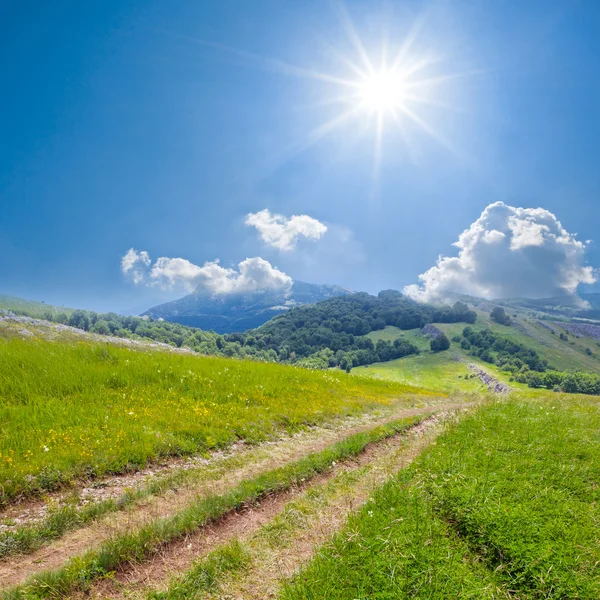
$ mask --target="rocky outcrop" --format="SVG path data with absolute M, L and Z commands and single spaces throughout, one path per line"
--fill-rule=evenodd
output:
M 488 389 L 494 393 L 501 394 L 507 394 L 510 390 L 509 386 L 501 382 L 490 374 L 477 365 L 473 363 L 468 365 L 469 369 L 474 372 L 477 377 L 488 387 Z
M 426 325 L 421 329 L 421 334 L 435 338 L 443 334 L 443 333 L 439 328 L 434 325 L 430 323 Z
M 568 333 L 578 338 L 583 337 L 589 337 L 595 340 L 600 340 L 600 326 L 584 323 L 560 323 L 559 325 L 565 329 Z

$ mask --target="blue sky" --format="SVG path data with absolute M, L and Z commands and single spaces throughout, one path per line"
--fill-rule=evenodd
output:
M 455 256 L 457 236 L 476 222 L 488 205 L 501 200 L 511 207 L 547 209 L 579 240 L 596 240 L 600 214 L 600 72 L 600 6 L 594 1 L 544 1 L 346 2 L 344 6 L 369 57 L 376 63 L 385 39 L 392 53 L 420 22 L 421 27 L 406 59 L 439 58 L 423 76 L 438 79 L 416 113 L 426 128 L 403 116 L 404 136 L 390 115 L 385 116 L 380 154 L 375 153 L 376 129 L 372 115 L 360 114 L 316 139 L 310 134 L 348 109 L 336 100 L 346 88 L 305 75 L 310 70 L 352 79 L 348 61 L 361 64 L 338 4 L 321 0 L 189 2 L 109 1 L 99 2 L 4 2 L 0 9 L 0 182 L 0 291 L 53 303 L 104 310 L 123 310 L 179 295 L 181 290 L 134 284 L 121 271 L 121 257 L 132 247 L 157 257 L 181 257 L 198 266 L 218 258 L 226 269 L 249 257 L 261 257 L 292 278 L 317 283 L 336 283 L 358 290 L 401 289 L 433 266 L 439 254 Z M 282 252 L 245 225 L 246 215 L 264 210 L 283 216 L 308 215 L 328 227 L 320 239 L 300 239 L 293 250 Z M 580 264 L 600 266 L 600 249 L 591 242 Z

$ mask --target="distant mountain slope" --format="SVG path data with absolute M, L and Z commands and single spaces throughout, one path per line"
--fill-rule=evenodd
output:
M 539 299 L 515 298 L 495 300 L 496 303 L 506 306 L 523 310 L 535 311 L 549 315 L 555 315 L 563 317 L 572 318 L 600 320 L 600 294 L 596 293 L 585 293 L 580 295 L 580 299 L 569 296 Z
M 278 314 L 296 306 L 315 303 L 327 299 L 352 293 L 350 290 L 334 285 L 319 285 L 296 281 L 288 293 L 268 291 L 245 294 L 234 294 L 219 296 L 198 290 L 178 300 L 159 305 L 148 310 L 143 314 L 156 319 L 160 318 L 181 324 L 222 333 L 240 332 L 258 327 Z
M 59 307 L 42 302 L 25 299 L 4 294 L 0 294 L 0 310 L 8 310 L 19 314 L 23 313 L 33 317 L 45 318 L 51 315 L 62 313 L 69 315 L 75 310 L 71 308 Z

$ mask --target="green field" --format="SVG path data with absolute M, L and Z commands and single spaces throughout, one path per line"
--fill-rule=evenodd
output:
M 307 425 L 385 405 L 402 396 L 424 394 L 423 390 L 391 383 L 349 377 L 345 373 L 315 372 L 289 366 L 226 359 L 180 355 L 162 352 L 136 351 L 109 345 L 81 341 L 69 343 L 10 337 L 0 339 L 0 486 L 4 503 L 22 492 L 36 492 L 55 488 L 78 476 L 94 476 L 136 468 L 161 456 L 190 454 L 226 446 L 239 439 L 255 443 L 284 430 L 290 432 Z
M 368 375 L 378 379 L 401 382 L 412 385 L 424 387 L 441 392 L 452 394 L 480 392 L 484 392 L 486 388 L 472 373 L 468 368 L 468 363 L 457 359 L 460 355 L 449 351 L 435 354 L 429 352 L 392 361 L 354 368 L 351 373 L 358 376 Z M 492 371 L 487 364 L 485 370 Z M 468 362 L 478 362 L 473 359 Z
M 484 391 L 485 386 L 472 377 L 467 365 L 474 362 L 501 381 L 508 383 L 510 375 L 502 372 L 493 365 L 483 362 L 462 349 L 458 343 L 452 342 L 450 350 L 437 354 L 432 353 L 429 348 L 429 338 L 421 334 L 419 329 L 404 331 L 396 327 L 387 326 L 383 330 L 371 332 L 365 336 L 375 343 L 379 340 L 392 341 L 398 338 L 403 338 L 418 347 L 422 354 L 386 362 L 353 368 L 353 373 L 425 387 L 449 393 Z M 561 327 L 553 326 L 557 333 L 552 334 L 534 319 L 522 313 L 511 313 L 514 325 L 508 326 L 500 325 L 491 320 L 488 313 L 478 310 L 478 320 L 471 327 L 476 330 L 490 329 L 506 337 L 521 343 L 534 350 L 553 367 L 559 370 L 582 370 L 593 373 L 600 373 L 600 349 L 593 339 L 569 337 L 569 341 L 562 341 L 559 336 L 565 331 Z M 447 324 L 435 323 L 436 327 L 443 331 L 449 339 L 461 334 L 465 326 L 461 323 Z M 525 389 L 522 385 L 511 381 L 512 388 Z M 587 347 L 593 351 L 592 357 L 586 354 Z
M 476 363 L 502 380 L 506 380 L 506 374 L 501 374 L 492 365 L 484 364 L 461 349 L 459 344 L 452 343 L 450 350 L 439 353 L 432 353 L 429 348 L 430 338 L 421 334 L 419 329 L 404 331 L 394 327 L 387 327 L 383 330 L 372 332 L 366 336 L 376 342 L 380 339 L 391 341 L 400 337 L 416 345 L 422 353 L 391 361 L 354 368 L 351 373 L 362 376 L 367 375 L 380 379 L 401 382 L 451 394 L 486 392 L 486 387 L 473 374 L 468 367 L 468 363 Z M 464 324 L 456 324 L 457 331 L 462 331 Z M 435 325 L 441 329 L 446 326 L 439 324 Z
M 600 373 L 600 349 L 592 338 L 577 338 L 569 335 L 569 342 L 561 340 L 559 336 L 565 330 L 556 326 L 552 326 L 558 333 L 553 334 L 542 326 L 534 319 L 522 313 L 510 313 L 514 323 L 510 326 L 499 325 L 489 318 L 489 314 L 479 311 L 477 322 L 472 328 L 476 329 L 489 328 L 502 335 L 513 339 L 538 352 L 542 358 L 547 359 L 550 365 L 558 370 L 581 369 L 595 373 Z M 460 324 L 435 324 L 451 338 L 462 332 L 464 326 Z M 585 352 L 586 348 L 590 348 L 594 352 L 594 356 L 588 356 Z
M 59 307 L 40 302 L 28 300 L 11 296 L 0 294 L 0 310 L 8 310 L 13 311 L 18 314 L 25 314 L 32 317 L 38 318 L 42 318 L 49 313 L 55 314 L 62 313 L 69 315 L 73 313 L 74 309 Z
M 285 600 L 328 598 L 511 598 L 532 599 L 567 598 L 594 599 L 600 597 L 600 494 L 597 483 L 600 476 L 600 414 L 597 401 L 561 395 L 498 402 L 483 408 L 455 424 L 408 470 L 386 484 L 348 523 L 303 571 L 284 587 Z
M 102 343 L 90 336 L 56 334 L 50 341 L 34 325 L 24 339 L 20 323 L 0 327 L 0 516 L 0 582 L 8 580 L 2 599 L 65 598 L 81 592 L 93 597 L 178 598 L 277 597 L 284 600 L 450 598 L 543 600 L 600 598 L 600 416 L 598 398 L 529 389 L 512 381 L 510 393 L 494 397 L 467 366 L 474 362 L 505 383 L 511 375 L 475 358 L 454 341 L 448 351 L 433 353 L 420 330 L 402 331 L 392 326 L 367 335 L 374 342 L 402 337 L 419 348 L 420 354 L 352 369 L 350 375 L 338 370 L 312 370 L 286 365 Z M 482 312 L 474 329 L 490 328 L 533 349 L 558 368 L 596 370 L 597 356 L 584 354 L 590 340 L 564 341 L 521 313 L 512 328 L 495 324 Z M 168 461 L 174 471 L 144 471 L 142 484 L 87 503 L 83 488 L 110 485 L 104 475 L 126 473 L 170 456 L 199 455 L 209 461 Z M 165 565 L 161 577 L 149 587 L 140 587 L 126 574 L 152 567 L 155 559 Z M 228 448 L 237 441 L 244 440 L 221 464 L 211 451 Z M 437 324 L 451 338 L 462 331 L 464 324 Z M 42 520 L 29 519 L 41 505 L 49 506 Z M 190 539 L 209 544 L 196 557 Z M 61 556 L 45 573 L 46 559 Z M 204 536 L 207 525 L 216 535 Z

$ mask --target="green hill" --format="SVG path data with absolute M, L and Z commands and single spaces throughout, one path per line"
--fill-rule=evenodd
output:
M 0 295 L 0 310 L 8 310 L 16 313 L 38 318 L 44 318 L 61 313 L 71 315 L 74 309 L 50 305 L 43 302 L 33 301 L 7 295 Z
M 510 374 L 504 373 L 495 366 L 473 356 L 458 343 L 452 341 L 450 350 L 442 353 L 432 353 L 429 349 L 430 338 L 421 333 L 421 329 L 402 330 L 389 326 L 382 330 L 371 332 L 365 336 L 376 344 L 380 340 L 393 343 L 397 339 L 405 340 L 421 350 L 419 355 L 356 368 L 353 372 L 414 384 L 447 391 L 467 389 L 473 391 L 485 387 L 474 379 L 467 365 L 473 362 L 503 381 L 509 382 Z M 549 366 L 560 371 L 581 370 L 600 375 L 600 349 L 596 340 L 586 336 L 577 337 L 568 333 L 568 323 L 542 321 L 532 316 L 528 312 L 514 308 L 509 312 L 512 320 L 511 326 L 500 325 L 490 318 L 491 304 L 487 310 L 476 309 L 477 322 L 469 326 L 476 331 L 490 330 L 536 351 L 542 359 L 548 361 Z M 450 340 L 461 335 L 465 325 L 460 323 L 434 323 L 435 327 L 445 333 Z M 513 381 L 509 384 L 514 387 L 521 387 Z
M 294 599 L 374 597 L 411 598 L 423 593 L 433 598 L 598 598 L 598 534 L 597 482 L 600 468 L 597 398 L 529 389 L 514 381 L 506 394 L 494 397 L 468 365 L 473 362 L 498 379 L 515 376 L 503 368 L 528 365 L 597 369 L 597 357 L 586 352 L 588 339 L 551 331 L 527 313 L 511 313 L 512 326 L 501 326 L 490 319 L 489 308 L 478 307 L 475 323 L 435 321 L 458 312 L 368 296 L 356 304 L 325 304 L 326 319 L 318 320 L 319 311 L 296 311 L 294 319 L 308 318 L 293 333 L 312 350 L 333 330 L 334 321 L 361 328 L 372 312 L 396 302 L 388 318 L 427 316 L 425 330 L 387 325 L 359 334 L 341 333 L 374 348 L 413 347 L 416 353 L 350 370 L 300 368 L 302 359 L 287 365 L 194 354 L 191 350 L 131 341 L 29 319 L 0 319 L 0 517 L 0 598 L 141 597 L 184 600 L 201 596 Z M 267 328 L 246 333 L 238 340 L 212 334 L 216 350 L 249 342 L 275 354 Z M 439 331 L 454 339 L 447 351 L 431 352 L 430 339 Z

